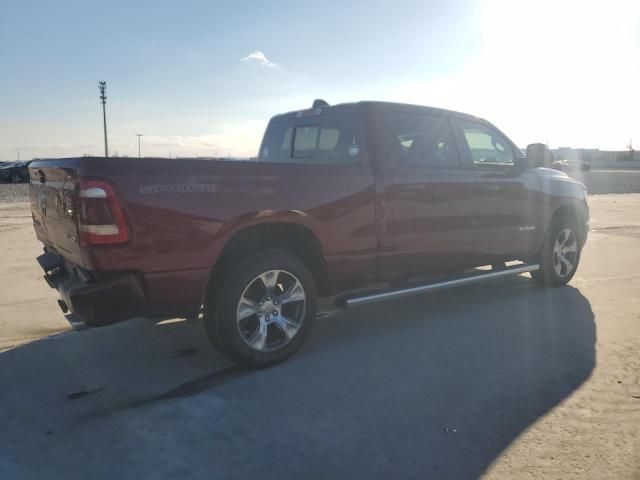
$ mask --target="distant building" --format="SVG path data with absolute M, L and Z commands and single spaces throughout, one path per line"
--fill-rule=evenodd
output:
M 589 162 L 593 164 L 607 164 L 615 162 L 634 161 L 640 161 L 640 152 L 636 151 L 631 152 L 627 150 L 621 151 L 612 151 L 596 149 L 575 148 L 567 147 L 562 147 L 551 150 L 556 160 L 576 160 Z

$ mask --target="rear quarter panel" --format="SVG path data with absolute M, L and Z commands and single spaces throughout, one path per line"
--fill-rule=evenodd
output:
M 377 244 L 374 215 L 374 183 L 370 167 L 361 166 L 304 165 L 194 159 L 112 159 L 93 158 L 82 160 L 79 169 L 79 177 L 105 179 L 111 182 L 123 206 L 132 234 L 130 243 L 117 247 L 99 247 L 88 250 L 87 267 L 96 270 L 137 270 L 161 276 L 169 272 L 168 287 L 177 271 L 200 271 L 206 278 L 227 241 L 239 230 L 258 223 L 289 222 L 308 227 L 317 237 L 324 252 L 330 279 L 337 289 L 356 283 L 369 281 L 375 276 L 375 256 Z

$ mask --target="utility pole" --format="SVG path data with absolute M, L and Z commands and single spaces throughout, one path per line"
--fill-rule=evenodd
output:
M 20 150 L 21 149 L 17 148 L 17 160 L 19 163 L 20 159 Z
M 138 137 L 138 155 L 140 159 L 141 157 L 141 136 L 142 138 L 143 134 L 139 134 L 139 133 L 135 135 Z
M 106 81 L 99 81 L 100 98 L 101 100 L 103 112 L 103 121 L 104 135 L 105 153 L 105 157 L 108 157 L 107 129 L 106 118 L 106 98 L 107 100 L 106 93 Z

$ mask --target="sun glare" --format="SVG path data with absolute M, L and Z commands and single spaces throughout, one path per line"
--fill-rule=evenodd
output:
M 542 1 L 530 3 L 496 0 L 486 2 L 481 19 L 480 54 L 456 72 L 399 88 L 395 86 L 389 96 L 404 102 L 428 104 L 473 113 L 493 120 L 522 145 L 534 142 L 548 143 L 553 147 L 566 146 L 623 150 L 630 137 L 640 135 L 633 117 L 640 108 L 640 63 L 635 59 L 640 58 L 640 4 L 631 1 L 621 2 Z

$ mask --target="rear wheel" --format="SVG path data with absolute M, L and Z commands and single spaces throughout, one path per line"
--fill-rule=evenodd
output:
M 581 252 L 580 240 L 578 234 L 577 223 L 570 217 L 561 216 L 552 222 L 543 245 L 538 255 L 538 261 L 540 265 L 540 270 L 532 273 L 532 277 L 541 284 L 548 286 L 563 286 L 573 278 L 579 263 Z
M 21 183 L 22 181 L 22 177 L 18 174 L 12 174 L 10 177 L 11 184 L 12 183 Z
M 317 300 L 315 283 L 310 272 L 298 258 L 286 252 L 273 251 L 258 254 L 249 258 L 230 273 L 216 293 L 210 291 L 204 309 L 204 320 L 207 333 L 214 346 L 230 359 L 242 366 L 250 368 L 263 368 L 284 361 L 298 350 L 309 334 L 315 317 Z

